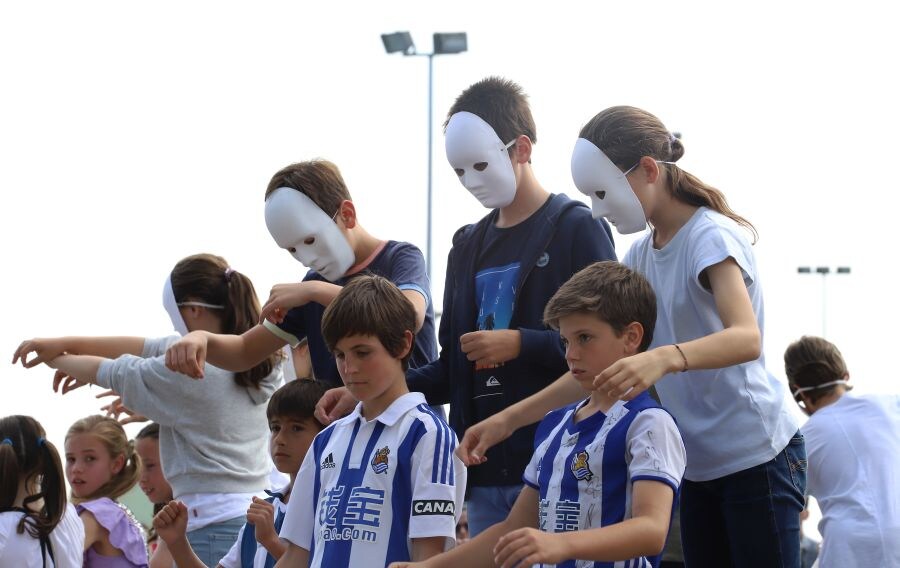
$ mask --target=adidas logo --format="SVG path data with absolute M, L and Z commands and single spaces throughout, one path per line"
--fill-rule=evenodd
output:
M 332 453 L 329 453 L 321 463 L 321 469 L 325 469 L 334 468 L 335 466 L 333 455 Z
M 501 383 L 493 376 L 491 376 L 486 382 L 486 386 L 492 387 L 497 386 L 501 386 Z

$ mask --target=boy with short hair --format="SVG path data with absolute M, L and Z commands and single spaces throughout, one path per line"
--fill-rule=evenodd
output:
M 360 402 L 350 415 L 331 424 L 317 436 L 300 470 L 295 489 L 280 536 L 289 547 L 277 566 L 383 566 L 394 561 L 423 560 L 443 551 L 455 539 L 455 528 L 465 489 L 466 470 L 454 453 L 456 438 L 449 426 L 428 407 L 423 394 L 408 392 L 405 374 L 414 340 L 415 318 L 413 307 L 396 286 L 382 277 L 359 277 L 347 284 L 325 311 L 321 334 L 335 356 L 342 379 L 351 394 Z
M 273 176 L 266 190 L 265 218 L 268 230 L 277 244 L 310 269 L 301 283 L 280 284 L 273 287 L 261 314 L 262 322 L 240 336 L 193 332 L 168 348 L 166 362 L 171 369 L 200 379 L 204 361 L 226 370 L 237 371 L 249 368 L 287 344 L 295 347 L 306 337 L 314 377 L 332 386 L 340 386 L 340 380 L 334 360 L 321 335 L 321 321 L 324 310 L 351 278 L 366 273 L 382 276 L 394 282 L 415 307 L 417 336 L 410 359 L 412 367 L 426 364 L 437 357 L 430 286 L 422 252 L 410 243 L 381 240 L 368 233 L 359 222 L 353 201 L 337 166 L 325 160 L 311 160 L 287 166 Z
M 591 396 L 584 401 L 548 413 L 538 427 L 532 457 L 523 477 L 525 484 L 508 517 L 452 551 L 420 564 L 427 567 L 548 565 L 575 566 L 575 560 L 602 562 L 617 566 L 653 566 L 665 542 L 672 510 L 685 467 L 685 447 L 672 417 L 645 392 L 629 402 L 618 401 L 593 388 L 593 378 L 617 360 L 645 350 L 651 341 L 656 319 L 655 296 L 648 282 L 641 275 L 616 262 L 600 262 L 583 269 L 562 286 L 545 307 L 545 322 L 558 329 L 566 347 L 566 359 L 572 375 Z
M 448 259 L 440 334 L 441 354 L 437 361 L 408 372 L 409 389 L 423 392 L 431 403 L 450 403 L 450 423 L 460 437 L 468 427 L 545 388 L 567 370 L 558 332 L 547 328 L 542 321 L 543 308 L 559 287 L 574 274 L 594 261 L 616 259 L 608 224 L 593 218 L 586 204 L 544 190 L 530 165 L 537 132 L 527 98 L 519 84 L 497 77 L 488 77 L 463 91 L 449 110 L 445 130 L 446 157 L 463 185 L 490 213 L 476 224 L 464 226 L 456 232 Z M 471 535 L 505 518 L 521 487 L 521 476 L 530 458 L 534 426 L 522 429 L 488 452 L 487 461 L 470 469 L 468 515 Z
M 818 561 L 821 566 L 859 567 L 866 566 L 900 566 L 900 486 L 897 473 L 900 469 L 900 394 L 851 394 L 850 373 L 840 351 L 835 345 L 821 337 L 804 336 L 786 349 L 784 357 L 786 375 L 795 399 L 810 417 L 801 429 L 806 445 L 808 463 L 807 486 L 809 494 L 816 498 L 822 511 L 822 519 L 819 526 L 823 539 Z M 805 464 L 795 464 L 800 471 Z
M 271 434 L 270 441 L 270 454 L 277 470 L 290 476 L 290 482 L 286 487 L 269 493 L 270 497 L 264 500 L 254 497 L 247 513 L 248 521 L 240 531 L 236 541 L 226 556 L 219 561 L 219 568 L 265 568 L 273 565 L 284 553 L 286 547 L 278 538 L 298 471 L 314 438 L 323 427 L 313 415 L 316 404 L 327 389 L 326 385 L 316 381 L 298 380 L 289 382 L 277 390 L 269 400 L 267 411 Z M 154 517 L 154 527 L 165 542 L 175 563 L 182 568 L 206 568 L 195 554 L 186 538 L 187 510 L 183 503 L 171 501 Z

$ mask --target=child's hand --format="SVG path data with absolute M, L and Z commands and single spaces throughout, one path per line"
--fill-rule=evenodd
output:
M 53 384 L 53 390 L 62 394 L 65 394 L 90 383 L 83 381 L 60 370 L 57 370 L 54 375 Z M 52 366 L 52 360 L 46 364 Z
M 655 349 L 620 359 L 611 365 L 593 380 L 594 389 L 606 391 L 611 398 L 629 401 L 648 389 L 667 373 L 672 371 L 670 360 L 662 349 Z
M 61 338 L 49 338 L 45 339 L 37 338 L 33 339 L 24 341 L 19 346 L 13 355 L 12 364 L 21 361 L 23 368 L 31 368 L 40 364 L 45 363 L 57 357 L 66 351 Z M 28 361 L 27 356 L 31 352 L 35 353 L 35 357 Z
M 252 502 L 247 511 L 247 519 L 248 523 L 255 526 L 255 537 L 258 543 L 264 546 L 279 538 L 275 531 L 274 524 L 275 509 L 274 505 L 256 497 L 252 497 Z
M 146 422 L 150 419 L 142 415 L 137 414 L 122 404 L 122 399 L 114 390 L 108 390 L 99 394 L 94 397 L 98 399 L 112 396 L 117 398 L 108 404 L 101 407 L 101 410 L 105 411 L 106 416 L 114 417 L 121 425 L 139 422 Z
M 485 455 L 487 450 L 508 438 L 512 433 L 503 413 L 498 413 L 466 429 L 464 436 L 456 450 L 456 454 L 466 466 L 478 465 L 487 461 Z
M 195 379 L 203 379 L 207 350 L 207 339 L 204 333 L 198 332 L 192 332 L 173 344 L 166 350 L 165 361 L 166 367 L 173 371 L 181 373 Z
M 538 563 L 557 564 L 569 558 L 566 546 L 559 534 L 548 533 L 534 528 L 523 528 L 511 532 L 501 537 L 494 548 L 494 561 L 496 565 L 505 568 L 513 568 L 519 566 L 531 566 Z
M 188 511 L 186 505 L 182 502 L 173 500 L 163 507 L 160 511 L 153 519 L 153 526 L 160 537 L 171 547 L 180 539 L 185 538 L 188 518 Z
M 322 396 L 316 405 L 314 415 L 323 425 L 327 425 L 336 420 L 350 413 L 358 402 L 349 392 L 346 387 L 338 387 L 329 390 Z
M 477 368 L 491 368 L 507 362 L 519 356 L 521 349 L 521 333 L 517 330 L 492 330 L 488 331 L 477 331 L 464 334 L 459 338 L 462 351 L 466 354 L 469 361 L 475 362 Z
M 260 319 L 260 324 L 266 319 L 276 324 L 282 323 L 287 313 L 291 308 L 303 306 L 311 301 L 311 287 L 309 282 L 304 282 L 300 283 L 280 284 L 274 286 L 270 292 L 270 296 L 262 308 Z

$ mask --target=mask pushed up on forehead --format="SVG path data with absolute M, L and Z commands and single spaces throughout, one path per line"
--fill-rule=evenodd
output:
M 341 278 L 354 263 L 355 256 L 348 242 L 332 218 L 318 207 L 308 196 L 293 188 L 281 187 L 270 194 L 265 203 L 265 220 L 268 230 L 278 246 L 289 251 L 294 258 L 320 274 L 329 281 L 334 282 Z
M 484 207 L 491 209 L 507 207 L 514 200 L 516 193 L 516 181 L 512 163 L 507 151 L 515 142 L 504 143 L 489 124 L 476 115 L 468 112 L 459 112 L 451 116 L 445 131 L 445 148 L 448 161 L 456 172 L 463 186 L 478 199 Z
M 624 173 L 596 146 L 586 139 L 580 138 L 576 142 L 572 155 L 571 170 L 574 183 L 580 192 L 591 198 L 593 218 L 605 217 L 622 235 L 641 231 L 646 227 L 647 221 L 642 207 Z

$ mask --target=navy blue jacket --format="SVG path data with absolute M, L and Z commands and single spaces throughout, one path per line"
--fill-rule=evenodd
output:
M 589 207 L 564 195 L 552 195 L 548 204 L 535 214 L 541 216 L 533 230 L 521 244 L 521 267 L 510 327 L 521 332 L 521 350 L 519 358 L 505 363 L 504 375 L 516 378 L 504 385 L 503 397 L 498 402 L 498 408 L 505 408 L 541 390 L 568 370 L 559 334 L 544 325 L 542 319 L 545 305 L 562 284 L 581 269 L 597 261 L 616 259 L 611 232 L 605 221 L 593 219 Z M 440 354 L 437 360 L 406 373 L 410 390 L 424 393 L 431 405 L 450 403 L 450 425 L 461 439 L 468 427 L 475 423 L 473 396 L 474 363 L 468 360 L 459 343 L 461 335 L 476 330 L 477 306 L 475 295 L 475 278 L 477 261 L 486 229 L 497 220 L 498 210 L 494 210 L 476 224 L 463 227 L 455 234 L 447 265 L 443 311 L 439 331 Z M 532 454 L 535 426 L 521 429 L 487 453 L 488 462 L 469 468 L 469 486 L 497 486 L 518 484 Z

